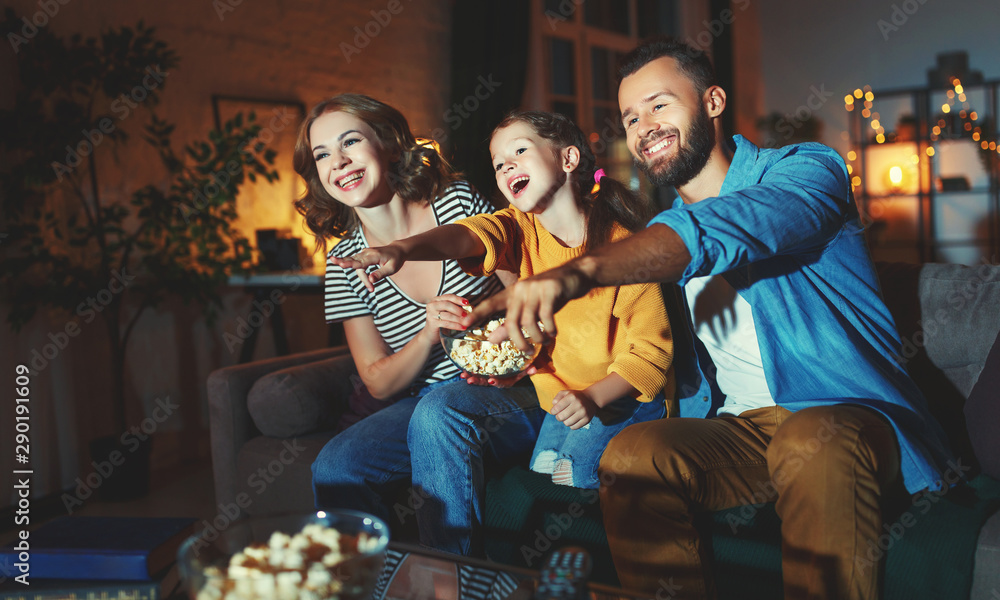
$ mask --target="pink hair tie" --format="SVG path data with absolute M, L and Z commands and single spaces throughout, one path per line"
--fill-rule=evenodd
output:
M 600 183 L 600 180 L 606 175 L 604 170 L 602 169 L 598 169 L 594 174 L 594 179 L 595 183 Z

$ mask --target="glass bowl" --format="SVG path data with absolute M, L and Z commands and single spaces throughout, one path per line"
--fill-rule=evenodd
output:
M 250 518 L 234 522 L 220 532 L 211 528 L 184 541 L 178 552 L 178 563 L 186 590 L 192 600 L 300 600 L 367 599 L 374 589 L 385 562 L 385 552 L 389 539 L 389 529 L 383 521 L 366 513 L 344 510 Z M 280 535 L 293 536 L 303 531 L 307 525 L 312 537 L 296 549 L 274 550 L 266 547 L 270 540 L 272 548 L 283 546 L 289 542 Z M 241 566 L 229 566 L 231 558 L 254 544 Z M 286 566 L 267 568 L 267 563 L 282 555 Z M 330 547 L 339 545 L 340 557 L 330 551 Z M 324 536 L 325 545 L 320 545 L 316 536 Z
M 442 345 L 448 357 L 458 368 L 475 375 L 489 377 L 508 377 L 522 372 L 531 365 L 538 355 L 542 347 L 541 343 L 533 342 L 531 352 L 522 352 L 508 340 L 497 344 L 487 341 L 488 334 L 498 326 L 498 320 L 492 320 L 486 327 L 472 328 L 466 331 L 461 331 L 444 328 L 440 328 L 440 337 Z

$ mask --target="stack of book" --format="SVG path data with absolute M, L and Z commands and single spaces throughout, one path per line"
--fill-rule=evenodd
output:
M 56 519 L 29 533 L 27 557 L 27 577 L 15 578 L 26 573 L 13 565 L 25 562 L 13 543 L 0 549 L 0 600 L 160 600 L 179 593 L 180 583 L 175 564 L 178 547 L 185 538 L 193 532 L 195 519 L 180 518 L 72 517 L 68 516 Z

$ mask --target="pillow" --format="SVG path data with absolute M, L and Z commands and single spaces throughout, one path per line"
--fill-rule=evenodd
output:
M 248 394 L 247 403 L 248 410 L 258 430 L 266 436 L 284 438 L 320 431 L 333 431 L 347 404 L 347 398 L 352 389 L 353 367 L 350 357 L 340 356 L 279 370 L 262 377 L 255 382 Z
M 989 353 L 982 371 L 967 400 L 964 409 L 970 440 L 983 472 L 995 478 L 1000 479 L 1000 418 L 1000 332 Z

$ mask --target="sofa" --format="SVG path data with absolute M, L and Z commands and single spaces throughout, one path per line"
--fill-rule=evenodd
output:
M 918 495 L 905 513 L 886 525 L 886 533 L 869 552 L 885 554 L 885 598 L 1000 599 L 1000 442 L 997 438 L 1000 416 L 1000 265 L 975 265 L 877 263 L 884 298 L 893 315 L 903 343 L 900 361 L 915 379 L 947 433 L 968 481 L 943 492 Z M 345 346 L 218 369 L 208 379 L 212 459 L 220 522 L 244 516 L 313 509 L 310 464 L 329 438 L 346 406 L 364 391 Z M 496 562 L 537 568 L 549 550 L 566 545 L 584 546 L 593 555 L 593 579 L 613 584 L 617 581 L 601 522 L 596 492 L 552 485 L 549 479 L 517 465 L 488 469 L 485 514 L 488 555 Z M 733 508 L 706 515 L 699 525 L 711 541 L 720 598 L 781 598 L 779 519 L 770 503 Z M 395 537 L 405 539 L 414 536 L 413 503 L 421 499 L 406 498 L 404 490 L 389 526 Z

